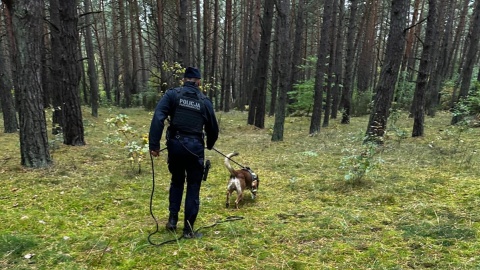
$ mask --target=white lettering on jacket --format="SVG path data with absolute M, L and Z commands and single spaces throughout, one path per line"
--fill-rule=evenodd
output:
M 190 109 L 200 110 L 200 106 L 201 106 L 199 102 L 191 101 L 193 100 L 188 100 L 180 98 L 179 105 L 183 107 L 192 108 Z

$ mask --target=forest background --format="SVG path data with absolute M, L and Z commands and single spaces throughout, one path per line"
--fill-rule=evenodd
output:
M 332 160 L 341 159 L 343 171 L 332 173 L 347 183 L 362 187 L 369 173 L 381 164 L 377 158 L 392 138 L 401 146 L 406 139 L 416 147 L 429 140 L 427 146 L 436 149 L 435 138 L 455 137 L 455 144 L 439 148 L 432 159 L 460 153 L 465 163 L 474 167 L 477 161 L 475 153 L 476 141 L 465 135 L 475 134 L 480 111 L 479 80 L 480 0 L 349 1 L 229 0 L 180 1 L 158 0 L 79 1 L 71 0 L 2 0 L 0 19 L 0 96 L 4 132 L 1 137 L 15 149 L 3 155 L 6 168 L 1 175 L 8 175 L 10 192 L 17 192 L 18 168 L 46 168 L 47 175 L 60 167 L 63 161 L 53 159 L 56 148 L 71 151 L 69 147 L 87 146 L 87 136 L 127 149 L 126 162 L 139 169 L 146 162 L 145 123 L 132 115 L 132 121 L 127 116 L 139 113 L 137 107 L 143 107 L 145 119 L 166 89 L 179 85 L 184 66 L 197 66 L 203 71 L 203 91 L 212 99 L 224 125 L 224 133 L 240 140 L 228 131 L 230 123 L 246 134 L 258 132 L 279 144 L 294 133 L 297 139 L 311 138 L 313 144 L 304 149 L 303 155 L 318 157 L 317 143 L 343 145 L 346 141 L 358 144 L 359 153 L 338 153 Z M 425 227 L 415 229 L 415 236 L 428 237 L 446 234 L 450 240 L 475 239 L 478 228 L 475 218 L 468 217 L 469 225 L 459 231 L 454 218 L 445 225 L 437 215 L 437 228 L 425 220 Z M 5 248 L 2 263 L 8 266 L 19 262 L 32 241 L 13 225 L 1 231 Z M 477 264 L 467 254 L 472 246 L 454 246 L 458 268 Z M 346 132 L 341 143 L 332 141 L 331 130 Z M 443 184 L 459 176 L 446 173 L 438 180 Z M 423 256 L 412 265 L 430 266 L 431 262 Z M 103 122 L 117 130 L 113 133 L 97 128 Z M 309 172 L 317 172 L 321 167 L 317 160 L 312 162 Z M 479 178 L 472 170 L 465 169 L 466 179 Z M 25 180 L 37 176 L 38 172 L 26 170 Z M 318 176 L 311 176 L 312 188 L 317 191 Z M 296 186 L 297 176 L 289 176 L 289 187 Z M 354 127 L 353 119 L 359 119 L 364 128 Z M 303 213 L 293 211 L 286 216 L 303 217 Z M 6 212 L 14 211 L 17 203 L 5 207 Z M 473 188 L 466 196 L 476 202 Z M 305 255 L 297 264 L 308 266 Z M 386 182 L 397 177 L 385 175 L 381 179 Z M 13 196 L 7 192 L 1 199 L 9 201 Z M 465 143 L 469 143 L 464 150 L 452 150 Z M 260 156 L 255 162 L 261 166 L 266 160 Z M 429 244 L 421 239 L 415 249 Z M 106 243 L 99 262 L 110 246 Z M 56 247 L 54 252 L 64 253 L 64 249 Z M 468 207 L 452 211 L 464 213 Z M 269 168 L 267 175 L 280 168 Z M 253 154 L 263 151 L 255 147 Z M 439 165 L 438 160 L 426 162 Z M 440 258 L 432 264 L 439 266 Z M 351 136 L 358 131 L 362 136 Z M 296 268 L 288 263 L 282 266 Z M 24 196 L 37 196 L 28 192 Z

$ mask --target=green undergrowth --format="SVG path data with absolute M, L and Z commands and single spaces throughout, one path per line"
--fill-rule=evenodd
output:
M 128 124 L 140 134 L 148 133 L 151 114 L 141 109 L 101 109 L 98 118 L 91 118 L 86 107 L 84 113 L 86 146 L 74 147 L 57 144 L 51 151 L 54 163 L 50 168 L 34 170 L 21 167 L 18 134 L 0 134 L 0 183 L 0 269 L 475 269 L 479 268 L 480 231 L 479 142 L 480 129 L 449 126 L 451 114 L 438 113 L 436 118 L 426 118 L 425 138 L 410 138 L 412 119 L 401 113 L 395 123 L 395 129 L 387 133 L 385 145 L 376 149 L 368 158 L 382 161 L 356 181 L 346 181 L 349 168 L 341 165 L 345 157 L 362 155 L 367 117 L 352 118 L 352 124 L 342 125 L 335 119 L 316 136 L 308 136 L 309 118 L 303 117 L 286 118 L 284 142 L 270 142 L 274 118 L 267 118 L 265 130 L 246 125 L 247 112 L 218 113 L 221 131 L 216 148 L 225 154 L 235 151 L 241 153 L 234 160 L 254 170 L 261 177 L 257 200 L 252 200 L 248 191 L 239 210 L 225 207 L 227 172 L 223 165 L 223 157 L 214 151 L 205 151 L 212 164 L 208 180 L 202 184 L 201 208 L 196 227 L 209 226 L 230 216 L 243 216 L 242 220 L 222 223 L 202 230 L 204 238 L 193 240 L 180 240 L 158 247 L 151 246 L 146 237 L 156 229 L 149 210 L 152 181 L 150 157 L 141 161 L 139 174 L 137 166 L 132 167 L 127 148 L 102 142 L 112 132 L 104 121 L 119 114 L 128 115 Z M 153 199 L 153 212 L 159 221 L 160 231 L 150 239 L 157 243 L 179 237 L 164 230 L 167 215 L 169 175 L 166 164 L 166 152 L 154 160 L 155 176 L 155 191 Z

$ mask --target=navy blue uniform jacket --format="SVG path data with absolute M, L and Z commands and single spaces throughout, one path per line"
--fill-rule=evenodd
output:
M 160 150 L 160 142 L 164 128 L 164 122 L 166 118 L 174 113 L 175 107 L 175 102 L 177 97 L 177 93 L 175 89 L 169 89 L 164 95 L 157 104 L 151 124 L 149 135 L 149 150 Z M 218 137 L 219 130 L 212 103 L 208 98 L 204 98 L 205 110 L 203 117 L 205 120 L 204 128 L 206 135 L 206 145 L 208 149 L 212 149 Z M 200 91 L 193 82 L 185 82 L 183 86 L 186 91 Z

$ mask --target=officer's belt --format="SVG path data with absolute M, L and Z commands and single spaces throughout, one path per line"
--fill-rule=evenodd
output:
M 180 136 L 189 137 L 196 137 L 203 138 L 203 133 L 190 132 L 186 132 L 177 130 L 169 129 L 169 135 L 170 137 L 174 137 L 178 135 Z

